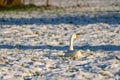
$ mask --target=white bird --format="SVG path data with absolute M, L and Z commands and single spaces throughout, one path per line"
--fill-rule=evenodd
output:
M 81 50 L 74 50 L 73 47 L 73 43 L 74 39 L 79 38 L 79 35 L 77 34 L 73 34 L 70 38 L 69 46 L 69 50 L 65 53 L 65 57 L 73 57 L 75 59 L 81 57 L 82 57 L 82 55 L 80 51 Z

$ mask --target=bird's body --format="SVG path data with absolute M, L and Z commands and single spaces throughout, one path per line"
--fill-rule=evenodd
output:
M 65 57 L 72 57 L 76 59 L 77 58 L 82 57 L 82 55 L 80 51 L 81 50 L 74 50 L 73 47 L 73 42 L 75 38 L 79 38 L 80 37 L 76 34 L 73 34 L 70 39 L 69 48 L 69 50 L 65 53 Z
M 75 50 L 71 51 L 69 50 L 65 53 L 65 57 L 72 57 L 76 59 L 77 58 L 81 57 L 82 55 L 80 51 L 81 50 Z

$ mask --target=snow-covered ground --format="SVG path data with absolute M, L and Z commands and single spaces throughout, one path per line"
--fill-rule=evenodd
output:
M 103 12 L 94 13 L 80 12 L 73 12 L 69 14 L 68 13 L 62 14 L 64 13 L 49 13 L 41 14 L 38 12 L 27 12 L 29 13 L 23 12 L 10 12 L 8 13 L 0 13 L 0 80 L 120 80 L 120 20 L 120 13 L 118 12 L 107 12 L 109 13 Z M 74 43 L 74 49 L 80 49 L 80 50 L 83 55 L 83 57 L 81 57 L 75 60 L 68 58 L 67 58 L 63 56 L 68 49 L 69 41 L 70 36 L 74 33 L 78 33 L 80 34 L 80 38 L 75 40 Z
M 81 6 L 90 6 L 88 7 L 93 6 L 102 6 L 100 7 L 105 6 L 103 7 L 108 6 L 112 6 L 113 5 L 120 6 L 120 0 L 48 0 L 49 6 L 50 5 L 61 7 L 67 7 L 80 5 Z M 33 4 L 38 6 L 42 5 L 46 5 L 46 2 L 47 0 L 24 0 L 24 4 L 27 4 L 25 5 L 29 4 Z

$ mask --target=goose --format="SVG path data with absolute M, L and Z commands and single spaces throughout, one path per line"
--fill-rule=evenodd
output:
M 74 50 L 73 45 L 73 43 L 74 39 L 79 38 L 79 35 L 77 34 L 72 34 L 70 38 L 69 46 L 69 50 L 65 53 L 65 57 L 73 57 L 75 59 L 81 57 L 82 57 L 82 55 L 80 51 L 81 50 Z

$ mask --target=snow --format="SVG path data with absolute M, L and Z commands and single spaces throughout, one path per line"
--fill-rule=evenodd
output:
M 59 0 L 49 0 L 49 5 L 61 7 L 67 7 L 80 5 L 78 6 L 88 6 L 86 7 L 95 6 L 101 6 L 99 7 L 104 6 L 110 6 L 114 5 L 119 6 L 120 2 L 119 0 L 110 0 L 112 1 L 108 0 L 61 0 L 63 1 Z M 46 5 L 46 0 L 24 0 L 24 4 L 27 4 L 25 5 L 29 4 L 33 4 L 38 6 L 42 5 Z
M 120 20 L 119 12 L 117 13 L 113 12 L 107 13 L 102 12 L 98 13 L 82 13 L 81 15 L 81 12 L 67 14 L 69 13 L 54 13 L 49 14 L 49 12 L 45 14 L 40 14 L 37 11 L 35 12 L 28 13 L 24 12 L 11 12 L 11 14 L 7 13 L 0 13 L 0 56 L 0 80 L 99 80 L 119 80 L 120 78 L 120 25 L 119 18 Z M 83 57 L 81 57 L 75 60 L 63 56 L 68 49 L 70 35 L 74 33 L 78 33 L 80 34 L 80 38 L 75 40 L 74 43 L 74 47 L 75 49 L 79 49 L 83 55 Z

